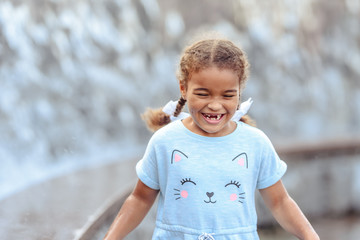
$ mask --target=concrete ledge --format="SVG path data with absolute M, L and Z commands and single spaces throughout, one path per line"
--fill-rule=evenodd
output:
M 319 142 L 312 142 L 292 144 L 287 146 L 283 145 L 276 148 L 280 156 L 288 165 L 288 170 L 283 178 L 283 182 L 292 198 L 296 201 L 306 216 L 312 219 L 319 219 L 325 217 L 336 217 L 343 216 L 351 212 L 360 214 L 360 203 L 359 199 L 360 193 L 360 139 L 343 139 L 334 141 L 330 140 Z M 259 197 L 258 196 L 257 201 L 259 216 L 259 224 L 264 225 L 274 224 L 275 221 Z
M 124 202 L 131 192 L 133 185 L 126 190 L 122 193 L 116 194 L 105 202 L 95 213 L 90 216 L 87 222 L 81 229 L 77 230 L 75 235 L 74 240 L 87 240 L 92 239 L 94 235 L 98 232 L 101 227 L 109 221 L 109 218 L 114 216 L 119 210 Z
M 33 186 L 6 199 L 0 201 L 0 235 L 2 240 L 22 239 L 35 240 L 57 240 L 72 239 L 78 234 L 77 229 L 84 229 L 84 225 L 90 221 L 95 222 L 90 219 L 101 217 L 93 213 L 101 206 L 104 206 L 105 201 L 110 201 L 105 207 L 109 211 L 116 211 L 117 205 L 112 207 L 110 196 L 117 198 L 123 194 L 127 193 L 135 184 L 137 178 L 134 169 L 137 160 L 129 160 L 114 163 L 109 165 L 88 169 L 48 181 L 38 185 Z
M 310 160 L 314 158 L 330 156 L 335 156 L 342 155 L 340 156 L 359 155 L 360 153 L 360 139 L 346 138 L 341 139 L 330 140 L 324 140 L 320 142 L 296 142 L 298 143 L 293 142 L 289 144 L 284 143 L 276 145 L 276 149 L 280 156 L 285 159 L 293 159 Z

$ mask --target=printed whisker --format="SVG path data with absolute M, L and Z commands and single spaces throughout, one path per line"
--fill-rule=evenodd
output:
M 180 193 L 176 193 L 173 195 L 180 195 Z
M 237 198 L 239 198 L 238 202 L 243 203 L 245 198 L 244 194 L 246 193 L 244 192 L 240 193 L 239 192 L 239 197 Z
M 174 188 L 175 191 L 179 191 L 180 193 L 180 190 Z
M 179 197 L 174 200 L 177 200 L 181 198 L 182 197 Z

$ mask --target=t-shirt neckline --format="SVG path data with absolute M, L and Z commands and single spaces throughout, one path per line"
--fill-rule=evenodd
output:
M 241 122 L 235 122 L 236 124 L 236 129 L 232 132 L 224 136 L 215 137 L 203 136 L 193 132 L 187 128 L 185 126 L 182 121 L 183 120 L 177 120 L 178 124 L 182 130 L 183 131 L 188 135 L 199 140 L 207 141 L 216 142 L 227 140 L 234 137 L 235 136 L 239 133 L 240 129 Z

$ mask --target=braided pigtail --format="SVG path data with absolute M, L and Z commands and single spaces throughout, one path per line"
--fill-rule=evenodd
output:
M 162 108 L 155 109 L 147 108 L 147 109 L 141 116 L 143 120 L 144 120 L 146 124 L 148 129 L 153 132 L 170 123 L 170 116 L 162 111 Z
M 256 123 L 255 120 L 253 120 L 249 115 L 245 115 L 241 117 L 240 120 L 241 121 L 251 126 L 256 127 Z
M 172 114 L 167 111 L 164 111 L 164 108 L 153 109 L 149 108 L 142 114 L 142 118 L 145 122 L 149 130 L 154 132 L 166 125 L 172 121 L 172 117 L 177 117 L 180 115 L 183 108 L 186 102 L 186 100 L 185 99 L 181 97 L 177 102 L 175 110 L 170 111 L 173 112 Z
M 179 116 L 179 115 L 184 107 L 186 102 L 186 99 L 182 98 L 184 97 L 180 97 L 176 106 L 176 108 L 173 115 L 175 117 Z

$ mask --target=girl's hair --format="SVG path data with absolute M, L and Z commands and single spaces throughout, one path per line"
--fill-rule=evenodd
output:
M 216 67 L 221 70 L 224 69 L 228 69 L 234 71 L 238 77 L 240 85 L 240 92 L 244 87 L 249 74 L 249 64 L 245 53 L 230 41 L 225 39 L 206 39 L 198 41 L 191 45 L 185 48 L 180 61 L 177 76 L 179 82 L 186 90 L 188 81 L 193 73 L 197 73 L 205 69 L 212 67 Z M 170 116 L 162 112 L 162 108 L 159 109 L 149 109 L 141 116 L 147 124 L 147 126 L 150 130 L 155 131 L 164 126 L 170 122 Z M 181 97 L 178 102 L 174 116 L 178 116 L 181 112 L 187 100 Z M 256 123 L 247 116 L 242 116 L 241 121 L 254 126 Z

